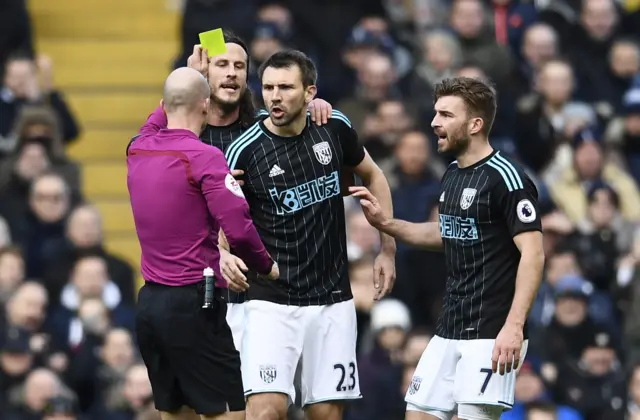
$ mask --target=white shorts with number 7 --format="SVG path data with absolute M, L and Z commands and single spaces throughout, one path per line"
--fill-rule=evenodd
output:
M 313 306 L 292 306 L 257 300 L 251 300 L 243 304 L 245 311 L 245 329 L 242 339 L 241 354 L 243 382 L 246 395 L 261 393 L 281 393 L 289 395 L 291 402 L 295 401 L 294 377 L 300 360 L 302 405 L 317 403 L 361 398 L 355 350 L 357 334 L 356 312 L 353 300 L 327 305 Z
M 439 418 L 446 417 L 443 413 L 454 415 L 460 406 L 472 406 L 501 408 L 506 411 L 514 405 L 514 394 L 517 371 L 503 374 L 493 373 L 491 360 L 495 339 L 453 340 L 434 336 L 423 353 L 416 369 L 405 398 L 410 410 L 431 412 Z M 520 356 L 520 366 L 526 355 L 528 340 L 524 340 Z

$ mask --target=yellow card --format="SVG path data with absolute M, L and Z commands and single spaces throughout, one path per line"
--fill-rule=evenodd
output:
M 210 57 L 226 53 L 226 45 L 223 34 L 222 30 L 223 29 L 219 28 L 217 29 L 205 32 L 199 34 L 200 43 L 203 49 L 207 49 L 209 58 Z

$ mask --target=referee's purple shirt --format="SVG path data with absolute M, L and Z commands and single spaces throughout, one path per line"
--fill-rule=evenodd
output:
M 127 182 L 135 225 L 142 251 L 141 269 L 144 280 L 171 286 L 191 284 L 201 281 L 204 267 L 212 267 L 217 275 L 217 286 L 228 287 L 221 276 L 219 267 L 218 230 L 222 228 L 234 253 L 246 263 L 250 269 L 262 273 L 269 273 L 272 262 L 251 220 L 248 205 L 242 194 L 241 189 L 233 179 L 223 154 L 219 149 L 205 144 L 191 131 L 178 129 L 162 129 L 168 125 L 163 111 L 160 106 L 149 117 L 127 150 Z

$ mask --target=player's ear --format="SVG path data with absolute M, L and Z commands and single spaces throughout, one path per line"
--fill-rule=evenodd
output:
M 317 88 L 315 85 L 311 85 L 306 88 L 305 95 L 305 101 L 307 104 L 311 102 L 314 98 L 317 93 Z
M 472 118 L 469 123 L 470 125 L 469 129 L 469 133 L 473 135 L 478 134 L 482 130 L 484 123 L 484 121 L 480 118 Z
M 204 106 L 203 113 L 205 115 L 209 114 L 208 113 L 210 101 L 210 98 L 206 98 L 204 102 Z
M 162 99 L 161 98 L 160 105 L 165 113 L 166 115 L 166 109 L 164 101 L 164 99 Z

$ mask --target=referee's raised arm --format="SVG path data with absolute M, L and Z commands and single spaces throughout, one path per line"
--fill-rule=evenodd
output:
M 209 108 L 210 88 L 205 78 L 195 70 L 180 67 L 166 79 L 161 107 L 153 112 L 127 149 L 127 182 L 135 225 L 142 252 L 141 269 L 145 284 L 139 293 L 136 317 L 136 333 L 141 355 L 148 369 L 156 408 L 164 413 L 163 418 L 181 418 L 178 413 L 187 405 L 204 419 L 244 420 L 245 403 L 239 359 L 226 318 L 226 306 L 220 290 L 227 287 L 219 272 L 218 232 L 222 226 L 237 254 L 255 271 L 277 277 L 278 271 L 261 241 L 249 215 L 249 208 L 220 151 L 201 142 L 199 136 Z M 217 279 L 212 298 L 204 305 L 203 269 L 212 267 Z

